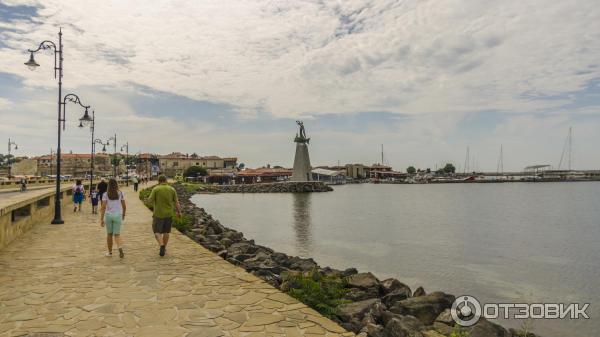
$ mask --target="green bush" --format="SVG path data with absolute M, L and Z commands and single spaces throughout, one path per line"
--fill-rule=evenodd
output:
M 143 189 L 139 191 L 139 199 L 151 210 L 153 210 L 153 206 L 146 203 L 146 201 L 150 195 L 151 191 L 152 191 L 152 187 L 144 189 Z
M 469 335 L 468 331 L 464 330 L 459 324 L 456 324 L 453 329 L 453 330 L 449 336 L 450 337 L 469 337 Z
M 204 167 L 196 166 L 191 166 L 185 170 L 183 175 L 185 176 L 183 177 L 194 177 L 205 176 L 209 173 L 208 172 Z
M 350 302 L 343 299 L 346 292 L 345 286 L 347 282 L 345 279 L 341 278 L 330 277 L 322 275 L 316 271 L 305 274 L 295 274 L 287 276 L 284 280 L 287 284 L 289 288 L 287 293 L 330 319 L 335 316 L 339 305 Z
M 194 218 L 191 216 L 184 214 L 183 213 L 181 217 L 173 216 L 173 226 L 181 232 L 185 233 L 187 231 L 191 229 L 193 224 Z

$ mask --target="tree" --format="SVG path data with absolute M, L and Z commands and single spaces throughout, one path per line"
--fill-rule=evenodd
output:
M 456 169 L 454 165 L 450 163 L 447 163 L 443 169 L 444 172 L 448 174 L 453 173 L 455 173 Z
M 184 175 L 186 177 L 192 177 L 205 176 L 209 173 L 207 171 L 204 167 L 198 166 L 191 166 L 185 170 Z
M 410 174 L 415 174 L 416 172 L 416 170 L 414 166 L 409 166 L 406 170 L 407 173 Z

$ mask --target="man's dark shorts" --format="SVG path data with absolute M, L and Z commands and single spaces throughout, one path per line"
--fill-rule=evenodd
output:
M 152 226 L 153 228 L 153 232 L 156 233 L 162 234 L 171 232 L 172 222 L 172 217 L 164 218 L 159 218 L 153 217 L 153 222 Z

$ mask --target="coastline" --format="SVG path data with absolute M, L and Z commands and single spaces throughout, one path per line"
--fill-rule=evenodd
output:
M 442 292 L 426 293 L 423 288 L 419 287 L 413 291 L 403 283 L 393 278 L 380 280 L 369 272 L 358 272 L 354 267 L 343 271 L 319 266 L 313 259 L 290 256 L 256 244 L 251 240 L 244 238 L 243 233 L 223 226 L 202 208 L 198 207 L 189 200 L 193 194 L 205 192 L 216 192 L 203 187 L 199 191 L 180 184 L 173 185 L 178 192 L 187 223 L 179 227 L 182 232 L 193 240 L 231 263 L 239 266 L 311 306 L 325 306 L 331 311 L 324 313 L 348 330 L 356 333 L 360 336 L 422 336 L 426 337 L 455 336 L 473 336 L 477 337 L 498 336 L 514 337 L 535 335 L 512 329 L 507 330 L 497 324 L 481 319 L 476 325 L 466 328 L 455 327 L 449 311 L 455 296 Z M 331 286 L 340 288 L 339 298 L 303 299 L 302 288 L 307 282 L 316 287 L 327 290 Z

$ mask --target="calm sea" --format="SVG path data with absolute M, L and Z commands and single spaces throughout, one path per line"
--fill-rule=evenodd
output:
M 426 291 L 442 290 L 457 295 L 466 294 L 474 296 L 484 303 L 540 302 L 545 303 L 590 303 L 590 320 L 532 321 L 533 331 L 548 337 L 576 336 L 581 337 L 596 337 L 600 327 L 600 208 L 600 182 L 569 183 L 440 184 L 418 185 L 376 185 L 368 184 L 337 186 L 334 192 L 307 194 L 232 194 L 196 195 L 193 200 L 225 225 L 243 232 L 258 243 L 288 254 L 314 258 L 321 266 L 331 266 L 339 269 L 355 267 L 362 271 L 370 271 L 380 278 L 395 277 L 414 288 L 422 284 Z M 504 326 L 519 327 L 523 321 L 500 321 Z

